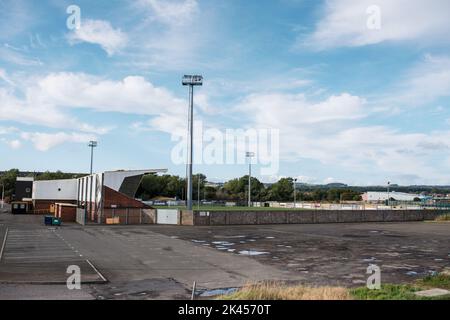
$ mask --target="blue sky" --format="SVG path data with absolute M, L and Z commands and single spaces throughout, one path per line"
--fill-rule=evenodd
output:
M 290 175 L 308 183 L 342 182 L 361 185 L 393 183 L 404 184 L 450 184 L 450 18 L 450 3 L 446 0 L 379 0 L 373 12 L 373 1 L 334 0 L 324 1 L 300 0 L 204 1 L 200 0 L 74 1 L 0 1 L 0 169 L 89 171 L 88 141 L 95 138 L 100 143 L 95 152 L 95 170 L 154 168 L 168 168 L 171 174 L 185 175 L 185 166 L 173 160 L 173 151 L 177 144 L 173 137 L 185 135 L 187 120 L 187 89 L 180 84 L 182 74 L 198 73 L 204 76 L 204 86 L 195 90 L 195 119 L 203 122 L 204 130 L 251 129 L 276 131 L 279 137 L 276 172 L 264 173 L 259 153 L 254 161 L 254 174 L 267 183 Z M 221 181 L 246 174 L 248 168 L 244 163 L 210 164 L 202 162 L 195 165 L 194 172 L 204 172 L 213 181 Z M 71 30 L 66 23 L 70 15 L 66 11 L 70 5 L 78 5 L 81 13 L 80 28 Z M 368 22 L 380 22 L 374 29 Z M 248 149 L 257 149 L 258 145 L 249 144 Z

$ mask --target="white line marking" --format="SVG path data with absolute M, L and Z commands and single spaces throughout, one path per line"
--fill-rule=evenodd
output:
M 6 228 L 6 230 L 2 245 L 0 252 L 0 261 L 2 260 L 4 249 L 5 247 L 8 234 L 9 228 Z
M 107 280 L 97 269 L 87 258 L 86 261 L 94 270 L 102 279 L 105 282 L 107 282 Z

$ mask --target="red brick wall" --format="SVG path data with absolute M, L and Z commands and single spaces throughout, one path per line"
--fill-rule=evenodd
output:
M 139 201 L 129 197 L 108 187 L 104 186 L 104 208 L 109 208 L 113 205 L 117 206 L 117 208 L 150 208 L 150 207 Z
M 36 210 L 48 210 L 50 209 L 50 205 L 57 203 L 61 203 L 76 204 L 76 200 L 35 200 L 33 203 L 33 209 Z

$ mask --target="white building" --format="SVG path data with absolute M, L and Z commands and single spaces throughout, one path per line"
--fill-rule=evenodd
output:
M 362 195 L 362 197 L 363 201 L 368 202 L 383 202 L 388 200 L 389 198 L 398 201 L 413 201 L 417 199 L 423 200 L 427 198 L 426 196 L 419 194 L 414 194 L 398 192 L 393 191 L 388 193 L 387 191 L 385 192 L 367 192 Z

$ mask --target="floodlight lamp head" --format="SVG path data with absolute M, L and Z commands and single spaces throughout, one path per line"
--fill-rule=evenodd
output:
M 185 86 L 189 85 L 194 86 L 202 86 L 203 82 L 203 76 L 199 75 L 184 75 L 182 79 L 182 84 Z
M 255 153 L 253 152 L 246 152 L 246 157 L 254 157 L 255 155 Z
M 89 147 L 97 147 L 97 141 L 90 141 L 89 143 Z

